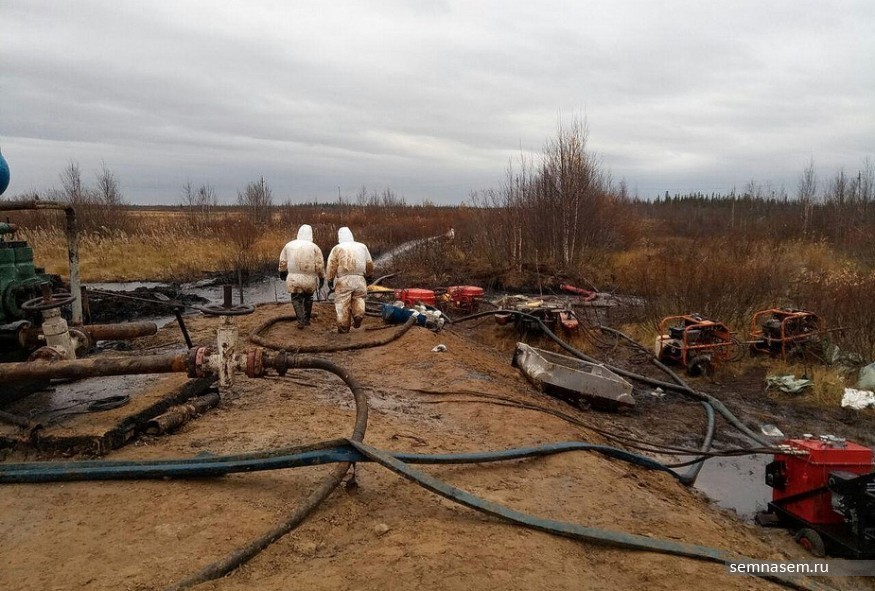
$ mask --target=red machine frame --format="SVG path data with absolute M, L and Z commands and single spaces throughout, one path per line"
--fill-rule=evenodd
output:
M 756 312 L 753 316 L 750 331 L 751 353 L 760 353 L 777 354 L 777 348 L 776 344 L 780 342 L 780 353 L 783 360 L 787 359 L 788 345 L 810 341 L 812 337 L 818 336 L 826 332 L 825 324 L 822 318 L 813 312 L 781 308 L 773 308 Z M 768 335 L 764 329 L 765 322 L 770 316 L 780 320 L 780 336 L 776 338 Z M 805 332 L 791 329 L 794 324 L 798 326 L 804 322 L 812 322 L 816 328 L 810 331 Z M 767 319 L 761 322 L 763 318 Z
M 660 323 L 659 350 L 659 356 L 662 361 L 666 345 L 675 346 L 671 341 L 680 341 L 680 358 L 675 358 L 684 368 L 688 368 L 690 361 L 700 353 L 710 355 L 711 364 L 716 366 L 720 362 L 729 361 L 735 357 L 737 344 L 732 335 L 732 331 L 723 323 L 706 319 L 693 315 L 677 315 L 664 318 Z M 680 338 L 671 336 L 671 328 L 679 328 L 676 321 L 682 321 L 682 332 Z M 701 331 L 700 334 L 707 335 L 707 342 L 699 342 L 701 338 L 692 338 L 694 331 Z

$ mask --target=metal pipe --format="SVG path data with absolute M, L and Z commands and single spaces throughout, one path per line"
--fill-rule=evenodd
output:
M 71 320 L 73 325 L 79 325 L 83 324 L 83 309 L 79 268 L 78 233 L 78 229 L 75 211 L 72 207 L 65 208 L 66 224 L 66 232 L 68 243 L 68 251 L 70 282 L 70 291 L 75 297 L 72 306 L 72 315 Z
M 162 414 L 152 419 L 146 423 L 145 432 L 150 435 L 161 435 L 184 424 L 194 417 L 203 413 L 216 406 L 220 403 L 220 397 L 218 393 L 211 393 L 189 400 L 183 404 L 170 407 Z
M 23 201 L 6 201 L 0 202 L 0 211 L 18 211 L 51 209 L 64 211 L 66 218 L 66 232 L 68 244 L 68 254 L 70 281 L 70 292 L 74 295 L 75 299 L 72 305 L 72 324 L 81 325 L 83 321 L 83 312 L 80 285 L 78 242 L 78 229 L 75 211 L 72 205 L 58 202 L 35 200 L 25 200 Z
M 193 343 L 188 332 L 185 324 L 181 314 L 182 308 L 176 307 L 178 308 L 174 308 L 174 314 L 182 334 L 187 347 L 190 349 L 194 347 Z
M 77 328 L 88 336 L 92 341 L 107 340 L 129 340 L 145 336 L 150 336 L 156 334 L 158 329 L 154 322 L 142 321 L 129 323 L 84 325 Z M 41 329 L 36 327 L 30 327 L 21 332 L 20 337 L 21 347 L 30 348 L 42 345 L 44 337 Z
M 60 379 L 64 378 L 75 379 L 102 376 L 184 372 L 188 372 L 187 353 L 152 355 L 132 357 L 113 357 L 50 361 L 37 361 L 0 364 L 0 383 L 6 384 L 20 381 L 46 379 Z

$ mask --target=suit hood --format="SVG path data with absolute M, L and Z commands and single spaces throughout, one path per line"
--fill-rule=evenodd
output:
M 312 228 L 309 224 L 305 224 L 300 226 L 297 235 L 297 240 L 313 241 L 313 233 Z
M 347 227 L 341 227 L 338 231 L 338 242 L 339 244 L 350 242 L 354 242 L 354 238 L 351 230 Z

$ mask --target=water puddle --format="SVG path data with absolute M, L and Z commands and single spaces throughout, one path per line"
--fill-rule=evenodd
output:
M 753 455 L 709 459 L 704 465 L 695 484 L 695 488 L 710 498 L 721 508 L 733 510 L 744 520 L 752 521 L 757 512 L 764 510 L 771 499 L 772 489 L 765 484 L 765 465 L 771 461 L 772 455 Z
M 34 419 L 40 422 L 58 422 L 63 420 L 66 416 L 86 412 L 88 403 L 109 397 L 128 395 L 134 397 L 146 390 L 149 385 L 154 383 L 156 375 L 132 375 L 130 376 L 104 376 L 66 383 L 56 383 L 47 388 L 4 406 L 4 411 Z
M 222 303 L 224 298 L 224 289 L 222 285 L 213 285 L 210 280 L 176 285 L 157 282 L 114 282 L 86 283 L 88 289 L 97 292 L 121 292 L 141 298 L 159 301 L 154 295 L 142 290 L 172 290 L 184 295 L 197 296 L 207 301 L 200 305 Z M 289 302 L 289 297 L 283 281 L 273 277 L 267 277 L 242 287 L 243 302 L 249 304 L 260 304 L 274 302 Z M 160 327 L 176 320 L 170 312 L 166 314 L 139 315 L 134 319 L 153 321 Z M 241 303 L 240 288 L 235 285 L 232 291 L 234 304 Z M 194 313 L 194 307 L 186 309 L 186 314 Z M 125 302 L 122 298 L 112 301 Z M 134 292 L 140 288 L 141 292 Z

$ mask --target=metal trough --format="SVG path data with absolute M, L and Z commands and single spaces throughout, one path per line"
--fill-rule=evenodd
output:
M 529 380 L 546 393 L 578 405 L 585 403 L 595 408 L 612 410 L 632 407 L 636 404 L 632 394 L 632 385 L 621 377 L 601 365 L 532 347 L 524 343 L 517 343 L 512 365 L 519 368 Z

